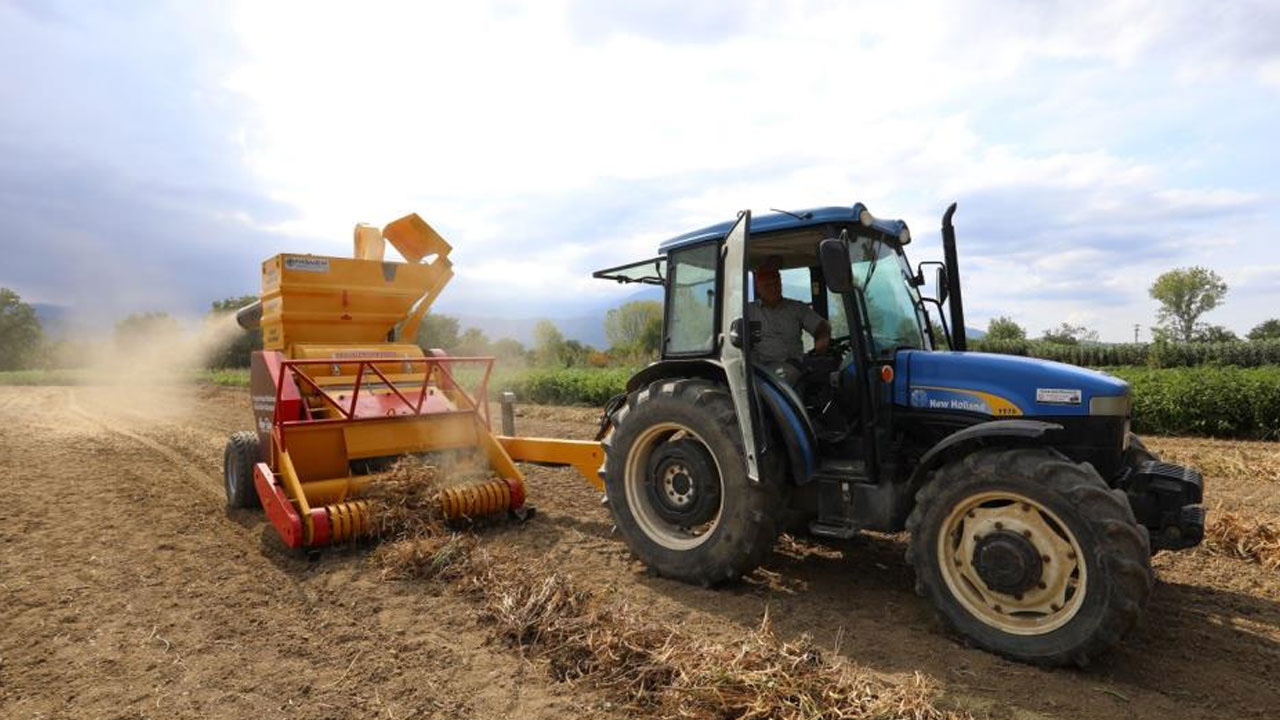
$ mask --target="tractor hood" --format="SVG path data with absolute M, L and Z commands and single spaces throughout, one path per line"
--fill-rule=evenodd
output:
M 970 352 L 935 352 L 907 350 L 898 352 L 895 362 L 895 403 L 915 409 L 973 413 L 998 417 L 1129 415 L 1129 388 L 1126 382 L 1100 372 L 1057 362 L 1015 356 Z

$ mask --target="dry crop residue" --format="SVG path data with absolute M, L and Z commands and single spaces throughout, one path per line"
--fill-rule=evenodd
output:
M 1208 548 L 1154 558 L 1161 581 L 1154 590 L 1146 628 L 1089 671 L 1035 669 L 972 650 L 943 633 L 927 604 L 914 595 L 901 537 L 871 536 L 831 547 L 784 539 L 762 569 L 743 583 L 712 591 L 651 577 L 628 555 L 595 491 L 569 470 L 526 467 L 530 501 L 540 511 L 526 523 L 496 525 L 470 535 L 441 534 L 415 550 L 420 570 L 385 555 L 403 543 L 333 549 L 314 563 L 283 549 L 259 512 L 226 513 L 221 506 L 221 453 L 226 434 L 252 425 L 244 390 L 173 386 L 150 398 L 107 388 L 0 388 L 0 605 L 0 717 L 271 717 L 608 718 L 622 716 L 631 674 L 618 687 L 584 677 L 595 651 L 561 630 L 556 645 L 524 641 L 500 608 L 528 608 L 549 576 L 561 591 L 588 595 L 585 614 L 635 612 L 639 639 L 655 628 L 675 630 L 688 646 L 749 651 L 767 613 L 771 637 L 801 659 L 816 649 L 824 665 L 853 671 L 873 687 L 928 700 L 929 706 L 997 718 L 1272 718 L 1280 704 L 1280 574 L 1257 561 Z M 1280 519 L 1280 444 L 1152 439 L 1153 450 L 1205 469 L 1210 520 L 1231 516 L 1248 525 Z M 589 438 L 598 414 L 589 409 L 520 407 L 516 430 L 524 434 Z M 680 706 L 647 695 L 635 711 L 658 716 Z M 660 645 L 627 636 L 626 642 L 660 657 Z M 910 717 L 912 707 L 874 711 Z

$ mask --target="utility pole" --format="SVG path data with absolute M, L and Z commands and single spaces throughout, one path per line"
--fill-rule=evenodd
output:
M 1140 324 L 1135 323 L 1133 327 L 1134 327 L 1134 342 L 1135 344 L 1139 342 L 1139 334 Z

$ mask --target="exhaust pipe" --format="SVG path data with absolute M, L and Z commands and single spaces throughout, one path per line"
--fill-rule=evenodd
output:
M 236 311 L 235 317 L 238 325 L 246 330 L 252 330 L 259 329 L 262 316 L 262 301 L 258 300 L 243 307 Z
M 957 208 L 957 204 L 953 202 L 945 212 L 942 222 L 942 238 L 947 269 L 947 278 L 952 336 L 952 350 L 967 351 L 967 339 L 964 321 L 960 279 L 954 227 L 952 223 L 952 217 Z

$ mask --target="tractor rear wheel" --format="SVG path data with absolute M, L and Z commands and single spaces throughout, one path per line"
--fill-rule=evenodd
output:
M 916 569 L 916 591 L 931 600 L 949 626 L 976 645 L 1018 661 L 1047 666 L 1084 665 L 1118 643 L 1140 618 L 1152 585 L 1148 536 L 1138 525 L 1123 492 L 1109 488 L 1090 464 L 1074 464 L 1052 449 L 984 449 L 943 467 L 917 495 L 916 506 L 907 522 L 911 537 L 908 560 Z
M 702 379 L 661 380 L 631 394 L 612 416 L 613 430 L 604 440 L 606 497 L 617 527 L 633 553 L 659 575 L 707 586 L 737 578 L 757 567 L 777 537 L 777 522 L 781 509 L 781 494 L 773 477 L 754 484 L 747 477 L 742 438 L 730 396 L 724 386 Z
M 238 431 L 230 436 L 224 450 L 224 484 L 227 506 L 232 509 L 261 507 L 254 483 L 253 469 L 260 456 L 260 442 L 257 434 L 252 431 Z

